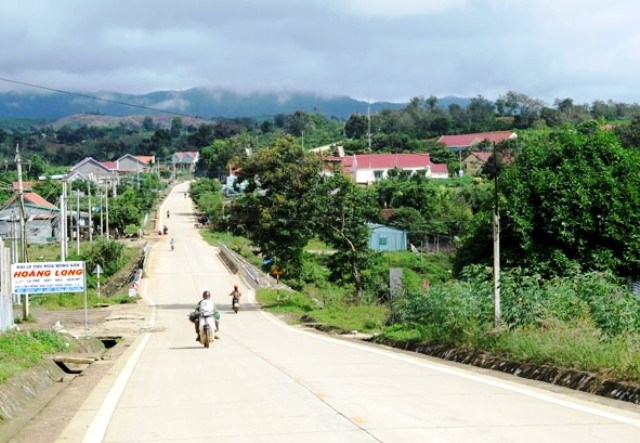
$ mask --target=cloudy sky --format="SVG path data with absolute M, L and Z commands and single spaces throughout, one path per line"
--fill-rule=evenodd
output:
M 415 96 L 479 96 L 495 99 L 509 91 L 520 92 L 552 104 L 556 98 L 572 98 L 577 104 L 605 100 L 632 103 L 640 102 L 640 2 L 636 0 L 199 0 L 1 0 L 0 5 L 0 92 L 21 88 L 9 79 L 67 91 L 143 93 L 160 90 L 182 90 L 195 87 L 230 88 L 239 91 L 301 91 L 332 95 L 345 95 L 362 100 L 404 102 Z

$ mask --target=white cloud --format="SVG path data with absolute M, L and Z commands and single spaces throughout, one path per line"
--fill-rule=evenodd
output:
M 635 0 L 611 0 L 605 4 L 595 0 L 270 0 L 234 0 L 198 1 L 138 0 L 114 9 L 112 1 L 49 0 L 23 0 L 19 3 L 0 1 L 0 40 L 4 43 L 0 77 L 61 89 L 94 91 L 107 90 L 142 93 L 160 89 L 186 89 L 191 87 L 230 88 L 240 91 L 302 91 L 403 102 L 417 95 L 482 95 L 491 99 L 512 89 L 548 101 L 560 96 L 572 96 L 579 102 L 597 99 L 639 102 L 640 94 L 636 79 L 640 76 L 640 33 L 634 20 L 640 16 L 640 4 Z M 0 81 L 0 90 L 16 87 Z
M 392 17 L 410 16 L 430 14 L 436 14 L 463 9 L 467 6 L 469 0 L 364 0 L 346 0 L 346 8 L 353 14 L 364 14 L 377 16 Z

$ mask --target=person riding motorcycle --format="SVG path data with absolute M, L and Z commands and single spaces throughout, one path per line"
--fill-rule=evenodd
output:
M 200 341 L 200 326 L 203 326 L 205 319 L 199 314 L 206 311 L 214 313 L 213 314 L 215 326 L 214 332 L 219 332 L 219 319 L 220 315 L 219 311 L 211 299 L 210 291 L 205 290 L 202 295 L 202 299 L 198 303 L 195 308 L 193 312 L 194 315 L 190 316 L 190 319 L 193 318 L 196 334 L 196 341 Z M 215 339 L 219 338 L 216 334 Z
M 170 218 L 170 212 L 168 209 L 166 213 L 167 218 Z
M 170 249 L 173 251 L 175 247 L 175 241 L 173 237 L 170 241 Z
M 239 304 L 239 300 L 242 294 L 241 293 L 238 288 L 238 285 L 234 285 L 233 289 L 228 295 L 232 297 L 232 301 L 231 303 L 232 309 L 237 301 L 238 305 Z

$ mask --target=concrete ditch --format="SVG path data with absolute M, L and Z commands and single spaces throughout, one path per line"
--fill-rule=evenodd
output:
M 446 360 L 511 374 L 523 378 L 541 381 L 568 388 L 630 403 L 640 404 L 640 386 L 609 379 L 604 376 L 576 370 L 524 362 L 513 361 L 496 356 L 486 352 L 465 350 L 437 344 L 420 344 L 408 342 L 399 342 L 373 337 L 365 340 L 370 342 L 432 356 Z

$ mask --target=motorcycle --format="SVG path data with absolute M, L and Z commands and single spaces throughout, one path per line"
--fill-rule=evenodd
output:
M 210 344 L 214 342 L 214 336 L 211 329 L 211 322 L 214 318 L 214 313 L 210 311 L 204 311 L 200 313 L 199 325 L 200 335 L 200 343 L 203 344 L 205 348 L 209 348 Z
M 235 295 L 232 299 L 232 307 L 233 311 L 237 314 L 239 309 L 239 297 L 235 297 Z

